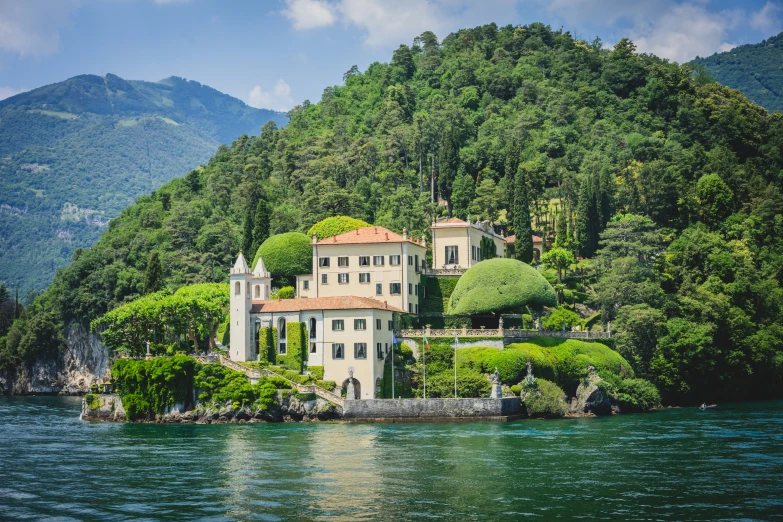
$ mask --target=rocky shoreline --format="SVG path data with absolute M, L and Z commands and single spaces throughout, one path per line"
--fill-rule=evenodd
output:
M 193 408 L 186 408 L 181 405 L 174 405 L 162 414 L 150 418 L 132 421 L 143 423 L 207 424 L 276 422 L 305 422 L 339 420 L 343 417 L 339 407 L 323 399 L 301 400 L 291 392 L 281 390 L 278 394 L 278 403 L 265 410 L 247 407 L 234 408 L 228 403 L 222 406 L 197 403 Z M 83 398 L 81 420 L 94 421 L 128 422 L 121 399 L 117 394 L 96 395 L 88 394 Z

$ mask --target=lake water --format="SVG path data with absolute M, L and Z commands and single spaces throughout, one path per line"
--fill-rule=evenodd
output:
M 478 519 L 517 520 L 522 519 L 723 520 L 783 518 L 783 402 L 734 404 L 703 412 L 693 409 L 674 409 L 649 414 L 555 421 L 521 421 L 510 423 L 412 424 L 384 425 L 330 423 L 226 425 L 136 425 L 79 421 L 80 398 L 30 397 L 0 397 L 0 519 L 113 520 L 257 520 L 314 519 L 357 520 Z

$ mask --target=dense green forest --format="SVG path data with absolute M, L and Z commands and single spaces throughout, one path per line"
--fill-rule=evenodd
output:
M 690 63 L 705 68 L 713 78 L 722 84 L 740 91 L 753 101 L 771 111 L 783 111 L 783 33 L 782 33 L 756 44 L 743 45 L 722 53 L 716 53 L 708 57 L 698 57 Z
M 362 73 L 355 66 L 345 73 L 344 85 L 326 88 L 319 103 L 304 102 L 289 113 L 291 123 L 283 129 L 267 123 L 258 136 L 241 136 L 230 146 L 221 147 L 208 163 L 142 197 L 113 220 L 95 247 L 75 251 L 72 264 L 58 272 L 51 287 L 34 301 L 0 341 L 0 362 L 9 370 L 61 350 L 63 326 L 71 321 L 88 322 L 145 292 L 145 271 L 158 262 L 170 291 L 190 283 L 223 281 L 240 246 L 260 243 L 264 235 L 306 230 L 325 216 L 344 214 L 395 230 L 426 235 L 433 216 L 451 214 L 495 219 L 510 232 L 532 230 L 554 244 L 547 261 L 577 276 L 591 306 L 602 311 L 601 321 L 612 323 L 615 347 L 633 365 L 637 376 L 656 382 L 667 402 L 725 398 L 780 396 L 783 379 L 783 226 L 783 115 L 769 113 L 737 92 L 654 56 L 637 54 L 631 41 L 621 40 L 611 51 L 540 24 L 499 28 L 492 24 L 447 35 L 441 42 L 429 31 L 395 51 L 389 64 L 375 63 Z
M 201 84 L 174 77 L 156 83 L 126 80 L 110 74 L 105 77 L 85 75 L 40 88 L 0 101 L 0 280 L 11 286 L 20 285 L 23 295 L 32 288 L 43 289 L 51 282 L 56 270 L 69 262 L 75 249 L 90 246 L 98 239 L 109 221 L 137 198 L 209 159 L 220 143 L 229 143 L 242 133 L 257 133 L 262 125 L 271 119 L 283 125 L 288 119 L 281 113 L 251 108 L 240 101 Z

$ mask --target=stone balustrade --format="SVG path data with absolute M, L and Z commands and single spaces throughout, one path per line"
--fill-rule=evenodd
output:
M 611 333 L 604 331 L 558 331 L 536 330 L 506 329 L 469 329 L 464 327 L 460 329 L 411 329 L 401 330 L 397 335 L 402 338 L 423 338 L 424 336 L 436 338 L 437 337 L 502 337 L 508 339 L 520 339 L 540 337 L 544 337 L 574 339 L 606 339 L 611 338 Z

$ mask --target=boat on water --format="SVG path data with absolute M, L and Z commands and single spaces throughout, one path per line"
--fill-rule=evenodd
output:
M 714 408 L 718 405 L 715 404 L 706 405 L 708 404 L 702 404 L 699 408 L 700 410 L 704 410 Z

